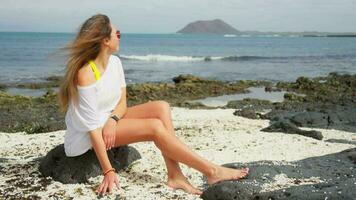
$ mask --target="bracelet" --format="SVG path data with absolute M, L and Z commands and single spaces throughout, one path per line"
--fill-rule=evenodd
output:
M 115 168 L 110 168 L 112 169 L 109 169 L 102 174 L 105 176 L 107 176 L 105 175 L 112 171 L 115 172 L 116 171 Z
M 117 123 L 121 118 L 121 117 L 114 114 L 113 114 L 109 117 L 115 120 Z

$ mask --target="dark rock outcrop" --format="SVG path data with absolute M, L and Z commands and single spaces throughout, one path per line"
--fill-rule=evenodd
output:
M 176 33 L 193 34 L 207 34 L 205 33 L 212 34 L 237 34 L 240 32 L 220 19 L 214 19 L 216 20 L 198 21 L 197 21 L 190 23 Z
M 290 91 L 290 93 L 285 93 L 283 102 L 266 103 L 261 101 L 235 101 L 231 102 L 225 107 L 239 109 L 234 114 L 251 118 L 256 118 L 255 113 L 261 118 L 271 120 L 271 126 L 263 130 L 268 130 L 297 132 L 302 135 L 307 132 L 301 131 L 295 126 L 303 127 L 331 129 L 335 129 L 352 132 L 356 132 L 356 74 L 351 75 L 347 74 L 330 73 L 327 77 L 317 77 L 312 79 L 304 77 L 300 77 L 294 82 L 278 82 L 275 87 L 282 90 Z M 272 109 L 267 114 L 257 114 L 260 110 Z M 315 132 L 311 135 L 313 135 L 320 139 L 320 135 Z M 272 90 L 270 87 L 268 90 Z
M 288 120 L 281 120 L 271 124 L 270 126 L 262 129 L 261 131 L 268 132 L 281 132 L 291 134 L 295 134 L 302 135 L 304 136 L 313 138 L 318 140 L 322 140 L 323 136 L 322 136 L 321 132 L 312 130 L 310 131 L 302 130 Z
M 346 199 L 348 200 L 355 199 L 356 195 L 355 185 L 356 181 L 356 148 L 354 148 L 337 153 L 318 157 L 309 158 L 286 164 L 277 164 L 271 161 L 261 161 L 244 164 L 240 163 L 233 163 L 223 165 L 232 168 L 240 168 L 246 166 L 250 168 L 250 172 L 247 178 L 237 181 L 226 181 L 212 185 L 205 190 L 201 196 L 205 200 L 212 200 L 261 199 L 339 199 Z M 283 175 L 283 177 L 288 178 L 289 187 L 266 192 L 263 187 L 275 182 L 276 175 Z
M 235 115 L 241 116 L 246 118 L 253 119 L 258 119 L 260 118 L 260 114 L 259 113 L 255 113 L 257 112 L 253 109 L 247 108 L 239 110 L 238 110 L 233 113 Z
M 356 104 L 333 105 L 313 103 L 315 104 L 309 104 L 305 103 L 307 104 L 296 106 L 297 107 L 281 108 L 283 109 L 277 108 L 273 109 L 272 111 L 266 114 L 261 116 L 261 118 L 271 120 L 271 124 L 277 121 L 282 120 L 287 120 L 299 127 L 309 127 L 313 128 L 336 129 L 353 132 L 356 131 Z
M 333 72 L 325 77 L 317 77 L 312 79 L 305 77 L 300 77 L 294 82 L 278 82 L 276 85 L 277 88 L 284 90 L 305 94 L 305 98 L 299 98 L 300 102 L 307 102 L 336 104 L 340 105 L 346 103 L 356 103 L 356 74 L 351 75 L 349 74 L 340 74 Z
M 298 126 L 302 126 L 307 127 L 307 126 L 312 127 L 327 127 L 329 122 L 328 118 L 329 116 L 325 113 L 309 111 L 310 112 L 303 112 L 297 113 L 291 116 L 290 119 L 292 122 Z
M 60 114 L 59 110 L 58 105 L 57 97 L 55 93 L 48 93 L 41 97 L 31 97 L 16 95 L 10 95 L 4 92 L 0 92 L 0 131 L 5 132 L 18 132 L 23 131 L 27 133 L 35 133 L 48 132 L 58 130 L 62 130 L 66 128 L 64 122 L 64 116 Z
M 5 91 L 7 87 L 8 86 L 4 84 L 0 84 L 0 91 Z
M 328 139 L 323 141 L 326 141 L 324 142 L 334 143 L 347 144 L 351 144 L 356 146 L 356 141 L 351 141 L 343 139 Z
M 276 109 L 264 115 L 264 118 L 274 120 L 280 118 L 286 118 L 298 126 L 307 127 L 329 128 L 338 125 L 349 124 L 356 123 L 356 105 L 331 105 L 314 103 L 316 104 L 304 107 L 306 106 L 300 105 L 297 109 L 291 108 L 286 110 Z
M 246 98 L 242 100 L 237 100 L 229 101 L 227 105 L 226 104 L 226 108 L 241 109 L 241 110 L 246 109 L 252 109 L 256 111 L 262 111 L 273 108 L 274 103 L 271 102 L 267 100 L 256 99 L 252 98 Z M 238 114 L 237 112 L 236 114 Z
M 174 76 L 172 80 L 175 84 L 184 83 L 215 83 L 219 83 L 219 81 L 212 79 L 198 77 L 191 74 L 182 74 L 175 77 Z
M 41 160 L 39 169 L 43 176 L 47 177 L 48 176 L 52 177 L 53 180 L 58 181 L 64 183 L 82 183 L 86 182 L 91 177 L 102 175 L 102 171 L 98 160 L 94 151 L 92 150 L 87 151 L 85 154 L 75 157 L 66 157 L 64 150 L 64 144 L 58 146 L 53 149 L 44 157 Z M 133 162 L 141 158 L 140 154 L 135 148 L 128 146 L 123 146 L 121 147 L 115 148 L 108 151 L 108 156 L 111 163 L 114 168 L 118 171 L 127 167 Z

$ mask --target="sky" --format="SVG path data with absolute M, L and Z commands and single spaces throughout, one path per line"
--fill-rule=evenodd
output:
M 264 31 L 292 31 L 296 32 L 305 31 L 338 32 L 356 32 L 356 0 L 188 0 L 129 0 L 125 1 L 119 0 L 55 0 L 0 0 L 0 31 L 33 32 L 76 32 L 81 24 L 92 15 L 99 13 L 106 14 L 115 26 L 125 33 L 173 33 L 179 30 L 189 23 L 198 20 L 204 20 L 221 19 L 241 31 L 253 30 Z

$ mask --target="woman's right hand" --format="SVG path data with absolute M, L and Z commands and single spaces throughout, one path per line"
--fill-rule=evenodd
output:
M 106 148 L 106 150 L 110 150 L 111 148 L 115 147 L 116 129 L 116 123 L 113 119 L 109 118 L 105 124 L 102 130 L 102 134 L 103 138 Z
M 98 193 L 101 194 L 105 195 L 107 191 L 107 189 L 110 194 L 111 192 L 113 187 L 116 185 L 117 189 L 119 189 L 119 182 L 117 174 L 113 171 L 112 171 L 108 173 L 104 176 L 104 178 L 102 182 L 98 188 Z

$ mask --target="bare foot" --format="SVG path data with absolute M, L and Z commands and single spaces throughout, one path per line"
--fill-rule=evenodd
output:
M 239 170 L 235 169 L 227 168 L 228 167 L 217 166 L 217 167 L 214 174 L 213 172 L 213 175 L 207 177 L 208 181 L 208 184 L 211 184 L 209 185 L 223 181 L 230 180 L 238 180 L 247 176 L 249 172 L 249 168 L 244 168 Z
M 182 176 L 178 176 L 180 177 L 170 178 L 168 178 L 168 180 L 166 184 L 170 187 L 174 189 L 181 189 L 188 193 L 193 194 L 201 195 L 202 193 L 202 191 L 192 186 L 189 182 L 186 177 Z

